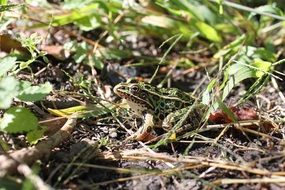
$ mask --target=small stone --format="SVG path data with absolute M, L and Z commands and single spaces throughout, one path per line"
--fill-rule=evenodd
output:
M 116 138 L 117 136 L 117 132 L 112 132 L 108 135 L 112 138 Z
M 105 134 L 109 132 L 108 127 L 101 127 L 101 129 Z

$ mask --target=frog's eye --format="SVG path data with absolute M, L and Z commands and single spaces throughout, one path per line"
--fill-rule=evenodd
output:
M 133 85 L 130 87 L 130 91 L 133 93 L 134 93 L 139 91 L 139 87 L 137 85 Z

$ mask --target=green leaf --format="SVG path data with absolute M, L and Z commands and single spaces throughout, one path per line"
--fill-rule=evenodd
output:
M 224 74 L 224 81 L 222 87 L 223 89 L 222 100 L 224 100 L 233 88 L 239 84 L 243 80 L 251 78 L 255 78 L 256 80 L 254 84 L 248 89 L 242 99 L 243 100 L 248 98 L 257 93 L 267 81 L 269 74 L 273 71 L 272 61 L 276 59 L 273 53 L 263 48 L 257 48 L 250 46 L 246 46 L 241 49 L 240 57 L 237 60 L 235 64 L 231 65 Z M 262 60 L 263 57 L 267 61 Z
M 206 105 L 209 105 L 211 100 L 210 97 L 210 93 L 214 87 L 216 85 L 217 81 L 216 79 L 213 79 L 208 85 L 206 89 L 203 93 L 202 96 L 202 103 Z
M 203 22 L 197 21 L 192 21 L 191 24 L 193 24 L 201 34 L 203 36 L 209 40 L 213 41 L 214 42 L 221 42 L 222 40 L 220 36 L 214 28 L 207 24 Z
M 15 182 L 15 179 L 12 179 L 12 178 L 8 176 L 4 177 L 4 176 L 0 178 L 0 189 L 3 190 L 9 190 L 22 189 L 22 187 L 20 183 Z
M 37 144 L 37 142 L 44 136 L 44 132 L 48 129 L 45 127 L 43 128 L 34 130 L 27 133 L 26 138 L 29 143 L 33 145 L 36 144 Z
M 275 62 L 276 60 L 276 55 L 270 51 L 269 51 L 264 48 L 260 48 L 256 49 L 254 53 L 255 53 L 254 58 L 258 58 L 264 60 L 272 62 Z
M 6 5 L 7 4 L 7 0 L 0 0 L 0 5 Z
M 65 0 L 63 6 L 64 9 L 79 9 L 77 8 L 82 7 L 86 5 L 91 3 L 93 0 Z
M 257 79 L 254 83 L 246 92 L 239 101 L 238 103 L 244 102 L 243 101 L 248 99 L 259 92 L 260 92 L 265 83 L 269 81 L 270 75 L 263 75 L 263 76 Z
M 268 73 L 271 69 L 272 63 L 270 62 L 264 61 L 260 59 L 255 59 L 253 64 L 251 64 L 259 70 L 255 71 L 255 76 L 258 78 L 262 77 L 264 74 Z
M 217 97 L 217 101 L 219 105 L 219 108 L 228 116 L 229 116 L 232 121 L 237 122 L 238 120 L 235 114 L 225 105 L 219 97 Z
M 25 81 L 21 81 L 20 85 L 21 89 L 19 94 L 18 97 L 20 100 L 25 101 L 30 101 L 32 102 L 41 100 L 47 95 L 51 92 L 52 88 L 52 85 L 48 82 L 41 84 L 37 86 L 32 86 L 30 82 Z
M 0 12 L 8 11 L 14 8 L 15 7 L 19 6 L 19 4 L 11 4 L 7 5 L 0 5 Z
M 0 77 L 4 75 L 16 65 L 16 62 L 17 58 L 15 57 L 7 56 L 9 57 L 5 57 L 0 60 Z
M 177 1 L 173 2 L 175 1 L 172 2 L 175 3 L 178 5 L 179 9 L 183 9 L 188 11 L 196 20 L 202 20 L 202 21 L 204 20 L 203 13 L 204 12 L 199 12 L 201 11 L 197 8 L 199 5 L 196 1 L 195 5 L 194 3 L 189 1 L 190 0 L 181 0 Z
M 115 59 L 119 60 L 123 58 L 127 58 L 132 56 L 132 52 L 127 50 L 123 50 L 112 48 L 102 48 L 101 47 L 100 52 L 103 58 L 108 59 Z M 98 55 L 97 57 L 99 57 Z
M 72 22 L 76 21 L 85 17 L 89 17 L 95 13 L 99 13 L 98 12 L 99 7 L 98 4 L 92 4 L 78 9 L 72 10 L 70 12 L 60 15 L 59 15 L 54 16 L 54 18 L 52 24 L 54 26 L 60 26 L 72 23 Z
M 86 106 L 73 106 L 75 107 L 71 107 L 63 109 L 52 109 L 50 108 L 48 109 L 49 113 L 60 117 L 68 117 L 66 116 L 71 115 L 75 113 L 78 113 L 86 111 Z
M 217 59 L 218 59 L 228 54 L 229 53 L 236 53 L 236 52 L 239 48 L 244 42 L 246 38 L 246 37 L 244 34 L 242 35 L 234 40 L 234 41 L 231 42 L 225 46 L 220 50 L 216 53 L 215 53 L 213 57 Z
M 87 17 L 83 17 L 83 18 L 76 21 L 74 23 L 79 26 L 81 30 L 85 31 L 89 31 L 94 29 L 100 26 L 101 25 L 100 22 L 98 22 L 96 17 L 94 16 L 91 16 Z
M 244 65 L 238 63 L 233 65 L 228 68 L 228 73 L 226 74 L 230 75 L 227 77 L 229 78 L 227 82 L 226 83 L 225 87 L 223 89 L 222 100 L 224 100 L 228 95 L 233 88 L 242 81 L 248 78 L 256 77 L 254 71 L 250 68 Z
M 76 63 L 82 63 L 87 57 L 88 52 L 90 48 L 86 42 L 82 42 L 82 43 L 75 44 L 74 47 L 76 48 L 75 55 L 73 57 Z
M 0 81 L 0 109 L 5 109 L 9 108 L 12 102 L 13 98 L 17 96 L 19 93 L 19 84 L 18 80 L 17 80 L 13 77 L 9 76 L 9 77 L 4 78 L 1 80 Z
M 27 108 L 21 107 L 12 107 L 5 112 L 3 117 L 1 121 L 0 119 L 0 130 L 3 131 L 10 133 L 14 133 L 27 132 L 36 129 L 38 125 L 38 120 L 34 115 L 34 114 L 30 112 Z
M 151 16 L 146 16 L 141 19 L 142 23 L 144 23 L 152 25 L 158 27 L 166 28 L 170 28 L 175 26 L 175 21 L 165 16 L 161 16 L 149 15 Z
M 101 59 L 100 59 L 96 56 L 91 56 L 90 61 L 89 59 L 89 64 L 92 65 L 97 69 L 102 70 L 104 66 L 104 64 Z
M 84 118 L 93 117 L 99 117 L 103 115 L 111 113 L 113 111 L 115 111 L 115 106 L 109 103 L 110 102 L 103 101 L 99 103 L 102 105 L 97 104 L 89 105 L 87 108 L 88 111 L 89 109 L 89 112 L 86 112 L 84 115 L 83 113 Z
M 277 15 L 283 16 L 283 14 L 282 10 L 277 7 L 273 4 L 269 4 L 271 5 L 264 5 L 256 8 L 255 7 L 256 12 L 253 12 L 251 12 L 250 16 L 249 14 L 249 19 L 256 15 L 258 13 L 255 13 L 258 12 L 269 13 Z
M 10 146 L 8 142 L 4 139 L 0 139 L 0 144 L 2 151 L 6 152 L 10 150 Z M 1 185 L 1 181 L 0 183 Z

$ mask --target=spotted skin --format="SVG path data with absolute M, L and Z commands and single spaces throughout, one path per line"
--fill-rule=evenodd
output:
M 187 93 L 175 88 L 160 88 L 141 82 L 137 83 L 121 83 L 115 86 L 114 91 L 117 95 L 126 100 L 132 110 L 139 116 L 143 116 L 144 120 L 144 124 L 130 139 L 142 140 L 151 132 L 154 127 L 161 127 L 167 130 L 171 129 L 175 124 L 190 108 L 193 104 L 197 101 L 196 98 Z M 201 114 L 199 109 L 194 109 L 193 113 L 188 115 L 197 115 Z

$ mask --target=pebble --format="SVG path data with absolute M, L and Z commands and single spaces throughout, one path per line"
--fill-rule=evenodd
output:
M 116 138 L 117 137 L 117 133 L 115 128 L 111 128 L 109 131 L 109 136 L 112 138 Z

